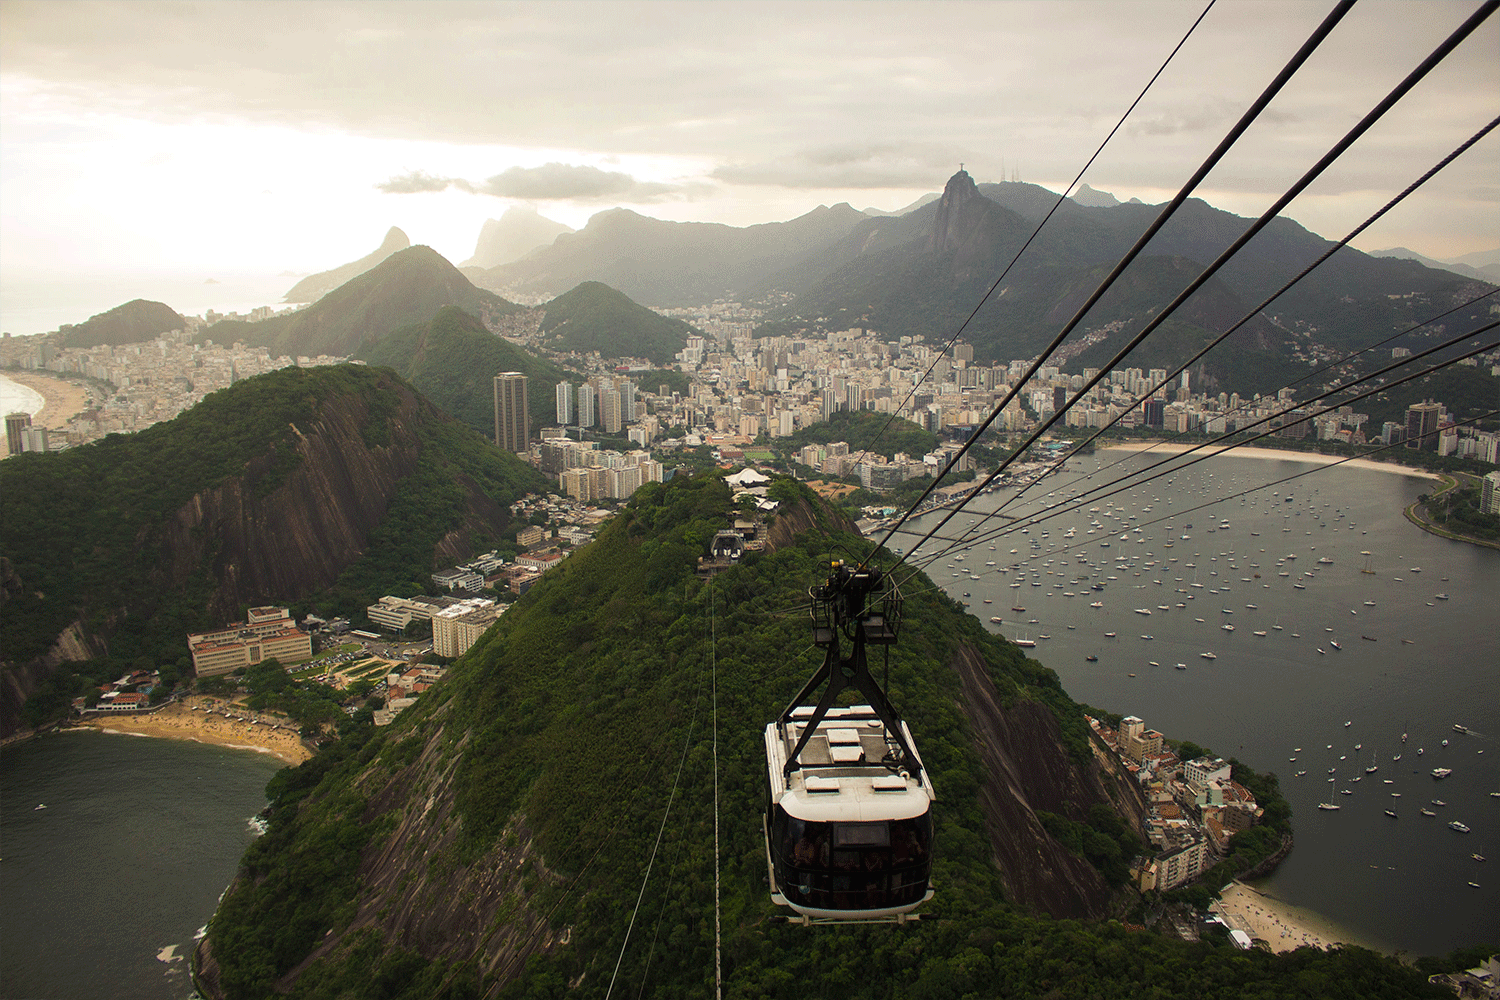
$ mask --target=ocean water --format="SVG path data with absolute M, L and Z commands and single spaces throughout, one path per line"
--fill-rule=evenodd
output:
M 926 567 L 933 581 L 1006 636 L 1037 641 L 1028 654 L 1055 670 L 1076 701 L 1139 718 L 1171 739 L 1186 739 L 1276 775 L 1294 810 L 1295 849 L 1259 887 L 1346 927 L 1362 944 L 1423 955 L 1500 938 L 1500 797 L 1500 686 L 1500 551 L 1438 538 L 1407 523 L 1401 510 L 1434 482 L 1390 472 L 1337 467 L 1187 514 L 1186 509 L 1314 467 L 1303 461 L 1223 457 L 1030 528 L 941 554 Z M 1004 513 L 1028 512 L 1126 469 L 1143 467 L 1157 457 L 1129 456 L 1106 451 L 1035 487 Z M 981 498 L 941 532 L 953 539 L 983 526 L 970 520 L 1000 507 L 1014 489 Z M 1337 812 L 1319 811 L 1316 805 L 1347 789 Z M 1472 828 L 1467 835 L 1447 828 L 1454 819 Z M 1431 777 L 1436 766 L 1453 769 L 1445 780 Z
M 43 998 L 50 1000 L 183 1000 L 193 993 L 187 965 L 195 939 L 236 871 L 239 858 L 258 833 L 253 821 L 265 804 L 264 786 L 281 764 L 267 755 L 184 742 L 105 734 L 90 730 L 57 734 L 6 748 L 0 763 L 0 989 L 8 1000 Z
M 259 306 L 285 307 L 281 297 L 299 280 L 296 275 L 228 272 L 202 276 L 148 272 L 137 274 L 80 275 L 63 278 L 28 278 L 0 276 L 0 329 L 16 337 L 54 331 L 64 324 L 76 324 L 136 298 L 163 302 L 182 315 L 201 315 L 210 308 L 221 313 L 246 312 Z
M 0 374 L 0 415 L 23 411 L 34 416 L 43 408 L 45 401 L 41 394 Z

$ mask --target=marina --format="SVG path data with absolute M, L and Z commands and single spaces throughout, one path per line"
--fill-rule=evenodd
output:
M 1152 726 L 1277 775 L 1293 810 L 1297 847 L 1259 887 L 1353 929 L 1389 949 L 1431 954 L 1500 935 L 1500 886 L 1467 887 L 1477 863 L 1456 832 L 1424 821 L 1400 823 L 1400 792 L 1424 802 L 1441 780 L 1450 816 L 1477 832 L 1500 832 L 1500 726 L 1500 635 L 1479 627 L 1500 588 L 1500 553 L 1427 535 L 1404 521 L 1400 509 L 1430 488 L 1430 479 L 1341 466 L 1196 510 L 1201 505 L 1316 466 L 1289 456 L 1272 460 L 1224 456 L 1110 498 L 1089 499 L 1045 521 L 1010 521 L 1009 535 L 980 534 L 977 544 L 1016 543 L 1025 529 L 1029 545 L 956 583 L 981 598 L 1026 589 L 1033 631 L 1055 636 L 1035 657 L 1059 673 L 1068 692 L 1080 702 L 1147 719 Z M 998 508 L 1022 518 L 1159 456 L 1130 455 L 1107 449 L 1041 481 L 1016 502 L 1014 486 L 977 499 L 968 509 L 979 515 Z M 1151 612 L 1150 633 L 1119 633 L 1119 619 Z M 1339 778 L 1336 787 L 1303 776 L 1309 771 Z M 947 562 L 956 554 L 929 541 L 935 557 Z M 1393 896 L 1405 901 L 1399 909 L 1378 905 Z M 1397 748 L 1374 758 L 1366 746 Z M 1092 604 L 1063 595 L 1090 593 Z M 1284 772 L 1276 762 L 1299 756 Z

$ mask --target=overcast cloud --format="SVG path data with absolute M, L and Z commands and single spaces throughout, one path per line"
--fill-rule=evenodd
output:
M 497 201 L 522 202 L 577 228 L 599 209 L 628 205 L 662 218 L 748 224 L 785 219 L 836 201 L 895 208 L 940 188 L 962 161 L 980 183 L 1013 175 L 1058 189 L 1068 182 L 1201 10 L 1201 3 L 1026 2 L 920 3 L 39 3 L 6 1 L 0 5 L 0 281 L 16 268 L 106 266 L 109 248 L 123 241 L 172 265 L 322 269 L 367 253 L 391 223 L 456 260 L 465 257 Z M 1221 0 L 1085 179 L 1094 188 L 1154 202 L 1169 197 L 1329 9 L 1332 3 Z M 1200 192 L 1227 210 L 1254 216 L 1476 7 L 1474 2 L 1360 3 Z M 1500 111 L 1500 27 L 1493 18 L 1287 214 L 1325 235 L 1340 235 Z M 1500 139 L 1489 137 L 1362 241 L 1365 248 L 1403 244 L 1438 258 L 1500 245 L 1494 177 L 1500 176 Z

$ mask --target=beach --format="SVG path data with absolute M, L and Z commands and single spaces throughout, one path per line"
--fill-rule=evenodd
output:
M 43 403 L 41 408 L 32 413 L 32 426 L 60 429 L 65 428 L 69 421 L 90 407 L 91 397 L 88 387 L 47 374 L 40 374 L 31 371 L 7 370 L 0 377 L 30 389 L 42 397 Z
M 1193 453 L 1193 458 L 1226 453 L 1233 457 L 1303 462 L 1321 465 L 1329 465 L 1341 462 L 1351 467 L 1437 480 L 1441 478 L 1437 474 L 1413 467 L 1367 459 L 1354 459 L 1346 461 L 1339 456 L 1311 452 L 1251 447 L 1235 447 L 1231 449 L 1220 449 L 1214 445 L 1208 445 Z M 1192 449 L 1191 445 L 1160 442 L 1134 442 L 1122 444 L 1112 444 L 1099 450 L 1137 453 L 1148 452 L 1164 456 L 1182 454 Z
M 290 765 L 297 765 L 313 755 L 302 743 L 295 723 L 277 717 L 231 708 L 227 717 L 222 701 L 200 697 L 194 697 L 148 714 L 123 713 L 89 716 L 80 724 L 106 732 L 191 741 L 270 754 Z M 266 721 L 258 722 L 248 721 L 257 717 Z
M 1307 946 L 1325 949 L 1345 944 L 1357 944 L 1367 947 L 1375 946 L 1354 940 L 1351 934 L 1319 915 L 1266 894 L 1244 883 L 1236 881 L 1222 893 L 1220 900 L 1210 907 L 1211 911 L 1222 917 L 1228 927 L 1245 931 L 1252 939 L 1264 940 L 1273 952 L 1284 952 Z

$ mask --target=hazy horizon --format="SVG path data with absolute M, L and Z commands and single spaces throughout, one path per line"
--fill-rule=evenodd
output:
M 475 4 L 50 3 L 0 1 L 0 320 L 16 335 L 55 313 L 72 323 L 126 300 L 93 291 L 129 274 L 173 283 L 320 272 L 368 254 L 392 225 L 456 263 L 472 255 L 482 222 L 523 204 L 578 230 L 597 212 L 622 207 L 665 220 L 747 225 L 792 219 L 825 204 L 896 210 L 935 190 L 963 163 L 978 183 L 1015 178 L 1062 191 L 1204 7 L 1174 3 L 677 3 Z M 1083 179 L 1094 189 L 1155 204 L 1167 200 L 1329 9 L 1308 3 L 1220 0 Z M 1215 207 L 1253 218 L 1478 6 L 1465 2 L 1358 4 L 1197 193 Z M 1500 19 L 1490 19 L 1283 214 L 1335 240 L 1492 118 L 1500 85 Z M 1355 242 L 1364 251 L 1401 246 L 1438 260 L 1500 246 L 1500 139 L 1491 134 Z

